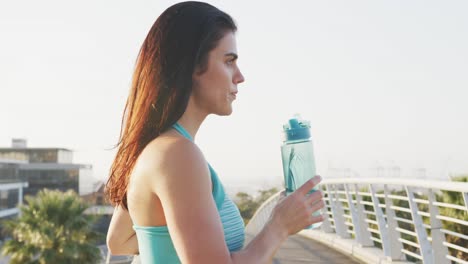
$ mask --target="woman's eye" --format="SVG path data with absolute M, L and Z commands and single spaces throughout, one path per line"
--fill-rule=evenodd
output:
M 232 65 L 234 62 L 234 60 L 229 60 L 226 62 L 228 65 Z

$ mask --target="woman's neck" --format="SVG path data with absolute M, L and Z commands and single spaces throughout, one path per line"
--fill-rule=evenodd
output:
M 184 114 L 182 116 L 177 122 L 189 133 L 194 140 L 197 133 L 202 123 L 205 119 L 207 115 L 196 111 L 194 111 L 188 107 Z

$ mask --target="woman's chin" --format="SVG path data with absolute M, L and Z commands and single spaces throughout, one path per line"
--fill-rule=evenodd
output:
M 232 114 L 233 110 L 232 106 L 231 106 L 227 108 L 222 110 L 223 111 L 219 111 L 218 113 L 215 113 L 220 116 L 228 116 Z

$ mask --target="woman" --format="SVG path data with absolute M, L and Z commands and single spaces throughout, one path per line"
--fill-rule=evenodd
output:
M 289 235 L 294 234 L 310 224 L 322 221 L 321 217 L 312 217 L 312 213 L 323 207 L 320 191 L 308 196 L 307 192 L 321 180 L 316 176 L 291 195 L 281 200 L 275 208 L 270 219 L 263 230 L 244 248 L 244 226 L 238 209 L 225 193 L 222 184 L 213 168 L 209 165 L 193 141 L 201 124 L 209 114 L 228 115 L 232 114 L 232 103 L 236 98 L 238 85 L 245 80 L 236 63 L 238 57 L 235 38 L 236 26 L 230 16 L 209 4 L 198 2 L 183 2 L 170 7 L 160 15 L 151 29 L 141 48 L 136 64 L 131 91 L 125 109 L 120 141 L 107 186 L 108 196 L 116 208 L 108 233 L 108 246 L 113 254 L 140 254 L 141 263 L 268 263 L 281 244 Z

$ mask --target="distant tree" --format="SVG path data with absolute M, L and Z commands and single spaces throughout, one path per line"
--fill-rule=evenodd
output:
M 251 218 L 255 212 L 255 211 L 258 206 L 255 202 L 252 196 L 244 192 L 240 192 L 236 194 L 236 203 L 242 217 L 244 221 L 245 226 Z
M 236 203 L 239 209 L 241 215 L 244 221 L 245 225 L 247 225 L 249 221 L 253 216 L 258 208 L 270 197 L 278 192 L 278 188 L 272 188 L 265 190 L 258 190 L 259 196 L 255 200 L 252 196 L 244 192 L 240 192 L 236 194 Z
M 451 204 L 464 205 L 464 200 L 462 194 L 458 192 L 442 191 L 441 195 L 437 194 L 437 200 L 442 202 Z M 444 207 L 439 209 L 441 215 L 450 217 L 465 221 L 468 221 L 468 213 L 467 211 L 448 208 Z M 468 234 L 468 226 L 448 221 L 443 221 L 443 228 L 447 230 L 461 234 Z M 447 235 L 446 238 L 447 242 L 466 248 L 466 240 L 457 236 Z M 449 247 L 450 254 L 467 262 L 468 258 L 468 254 L 460 250 L 456 251 Z M 461 182 L 468 182 L 468 175 L 464 175 L 452 178 L 452 181 Z
M 278 193 L 279 190 L 276 188 L 271 188 L 267 190 L 260 190 L 258 191 L 260 195 L 258 196 L 256 200 L 260 205 L 262 204 L 272 196 L 277 193 Z
M 95 220 L 92 216 L 83 214 L 88 207 L 75 192 L 69 191 L 65 193 L 57 191 L 44 190 L 39 192 L 36 197 L 26 197 L 27 205 L 20 206 L 21 216 L 15 220 L 4 221 L 5 231 L 14 238 L 6 242 L 2 248 L 2 253 L 11 257 L 10 264 L 29 263 L 39 264 L 48 263 L 54 263 L 58 264 L 63 263 L 72 264 L 77 263 L 98 263 L 101 259 L 100 251 L 94 244 L 102 235 L 92 230 L 92 225 Z

